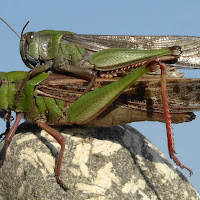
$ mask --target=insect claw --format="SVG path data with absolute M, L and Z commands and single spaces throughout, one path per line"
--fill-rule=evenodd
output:
M 181 169 L 185 169 L 189 171 L 190 175 L 190 177 L 193 173 L 193 171 L 189 168 L 186 166 L 181 164 L 181 163 L 178 159 L 178 157 L 177 159 L 174 155 L 172 158 L 176 165 L 180 167 Z
M 62 187 L 65 191 L 66 189 L 66 191 L 70 189 L 62 182 L 62 181 L 59 175 L 59 177 L 56 176 L 57 183 L 61 186 L 59 187 Z

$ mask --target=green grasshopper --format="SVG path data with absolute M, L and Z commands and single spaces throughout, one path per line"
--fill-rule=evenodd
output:
M 29 79 L 29 77 L 33 75 L 49 69 L 62 73 L 72 73 L 91 80 L 91 81 L 85 91 L 86 94 L 92 87 L 97 76 L 107 77 L 112 78 L 112 77 L 127 74 L 130 70 L 140 66 L 145 63 L 149 59 L 153 57 L 160 56 L 161 51 L 159 49 L 165 49 L 166 47 L 179 46 L 182 48 L 182 53 L 179 57 L 174 51 L 174 54 L 167 54 L 163 57 L 159 57 L 161 61 L 170 61 L 170 65 L 172 66 L 184 68 L 199 68 L 200 64 L 198 47 L 199 39 L 198 37 L 176 36 L 127 36 L 105 35 L 92 35 L 76 34 L 72 32 L 66 31 L 43 30 L 43 31 L 25 33 L 24 36 L 22 31 L 20 42 L 20 53 L 23 60 L 27 67 L 32 68 L 24 82 Z M 175 73 L 176 76 L 179 76 Z
M 56 165 L 56 178 L 61 187 L 67 189 L 66 185 L 62 182 L 60 175 L 60 171 L 65 145 L 65 139 L 59 132 L 49 126 L 50 125 L 64 125 L 81 124 L 95 126 L 99 125 L 99 122 L 94 120 L 111 105 L 113 101 L 117 99 L 121 93 L 122 93 L 139 78 L 150 71 L 154 70 L 158 63 L 162 68 L 161 84 L 162 102 L 167 100 L 165 96 L 166 91 L 164 91 L 162 86 L 165 82 L 166 72 L 164 63 L 160 63 L 157 58 L 155 58 L 150 60 L 142 66 L 124 77 L 105 86 L 81 96 L 75 98 L 70 100 L 69 96 L 63 99 L 61 99 L 66 93 L 62 88 L 60 95 L 55 93 L 55 91 L 59 92 L 59 90 L 55 90 L 51 91 L 51 88 L 47 83 L 43 84 L 41 83 L 46 80 L 49 74 L 43 73 L 33 77 L 27 82 L 23 90 L 17 106 L 14 102 L 15 100 L 15 96 L 20 86 L 27 74 L 26 72 L 18 72 L 0 73 L 0 81 L 1 85 L 0 90 L 0 95 L 8 98 L 2 98 L 0 101 L 0 108 L 6 111 L 12 110 L 16 112 L 16 119 L 5 139 L 2 159 L 0 162 L 2 165 L 6 156 L 6 151 L 9 143 L 12 138 L 21 119 L 24 117 L 28 120 L 36 124 L 43 129 L 47 131 L 50 135 L 54 137 L 61 146 Z M 168 107 L 166 104 L 162 111 L 165 117 L 164 121 L 167 123 L 168 145 L 170 156 L 179 167 L 186 168 L 192 174 L 191 169 L 181 164 L 179 160 L 174 155 L 175 152 L 170 127 L 170 123 Z M 125 123 L 123 120 L 115 123 L 116 124 L 111 123 L 109 126 Z M 48 92 L 45 92 L 45 87 Z M 127 122 L 131 121 L 130 118 Z M 175 115 L 177 115 L 175 110 Z
M 74 35 L 74 33 L 66 31 L 61 31 L 46 30 L 42 31 L 25 33 L 21 38 L 20 43 L 20 53 L 23 61 L 31 70 L 25 79 L 24 83 L 32 76 L 46 70 L 51 69 L 60 73 L 72 73 L 91 80 L 90 84 L 88 86 L 85 91 L 85 93 L 89 92 L 93 85 L 97 76 L 103 76 L 111 78 L 119 74 L 132 69 L 140 66 L 145 63 L 149 59 L 155 57 L 160 57 L 161 61 L 171 60 L 175 60 L 179 57 L 180 53 L 176 48 L 172 48 L 172 52 L 170 52 L 168 48 L 157 49 L 147 50 L 141 50 L 129 49 L 125 47 L 121 48 L 107 47 L 107 49 L 100 48 L 95 50 L 91 47 L 90 41 L 88 45 L 80 43 L 72 42 L 68 39 Z M 161 57 L 164 53 L 166 56 Z
M 156 48 L 139 50 L 138 48 L 134 49 L 133 42 L 130 42 L 131 36 L 112 36 L 82 35 L 67 31 L 62 31 L 46 30 L 35 32 L 29 32 L 22 35 L 27 23 L 22 31 L 20 39 L 20 52 L 22 59 L 27 67 L 31 68 L 31 69 L 22 84 L 16 97 L 16 104 L 20 95 L 20 94 L 28 79 L 32 76 L 50 69 L 62 73 L 71 73 L 85 78 L 91 80 L 84 93 L 89 92 L 93 85 L 97 76 L 103 76 L 111 78 L 120 74 L 126 75 L 126 71 L 129 71 L 133 68 L 139 67 L 153 57 L 159 57 L 160 61 L 176 61 L 180 55 L 180 51 L 176 48 Z M 1 17 L 0 19 L 5 23 L 13 30 Z

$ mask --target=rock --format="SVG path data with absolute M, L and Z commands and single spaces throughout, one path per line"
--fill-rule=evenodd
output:
M 18 133 L 14 136 L 9 146 L 5 163 L 0 170 L 0 200 L 33 199 L 54 199 L 58 200 L 63 199 L 72 200 L 105 200 L 109 199 L 122 200 L 158 199 L 162 200 L 183 199 L 200 199 L 199 195 L 189 183 L 185 176 L 173 165 L 141 134 L 130 126 L 126 125 L 108 128 L 89 128 L 77 126 L 65 127 L 59 130 L 66 139 L 66 147 L 61 170 L 61 177 L 65 184 L 69 187 L 69 191 L 64 191 L 57 183 L 54 174 L 55 161 L 60 145 L 50 136 L 45 131 L 41 131 L 36 126 L 25 123 L 18 129 Z M 4 141 L 0 146 L 2 150 Z

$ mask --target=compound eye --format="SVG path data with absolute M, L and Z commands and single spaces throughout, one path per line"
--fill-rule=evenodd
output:
M 31 32 L 27 34 L 26 40 L 29 45 L 34 39 L 34 34 L 35 33 Z

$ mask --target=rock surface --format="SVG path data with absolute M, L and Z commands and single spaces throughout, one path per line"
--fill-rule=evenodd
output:
M 66 147 L 63 161 L 61 169 L 61 176 L 65 184 L 69 186 L 69 191 L 65 191 L 58 185 L 54 176 L 55 159 L 57 155 L 60 145 L 49 135 L 35 126 L 25 123 L 18 128 L 18 134 L 15 135 L 9 146 L 6 160 L 3 166 L 0 170 L 0 200 L 33 199 L 43 199 L 47 200 L 54 199 L 59 200 L 63 199 L 72 200 L 105 200 L 109 199 L 122 200 L 145 199 L 156 200 L 158 199 L 163 200 L 182 199 L 195 200 L 200 199 L 200 197 L 189 183 L 184 175 L 175 167 L 143 136 L 139 132 L 127 125 L 107 128 L 65 127 L 59 130 L 66 139 Z M 2 149 L 4 141 L 0 145 L 0 149 Z

